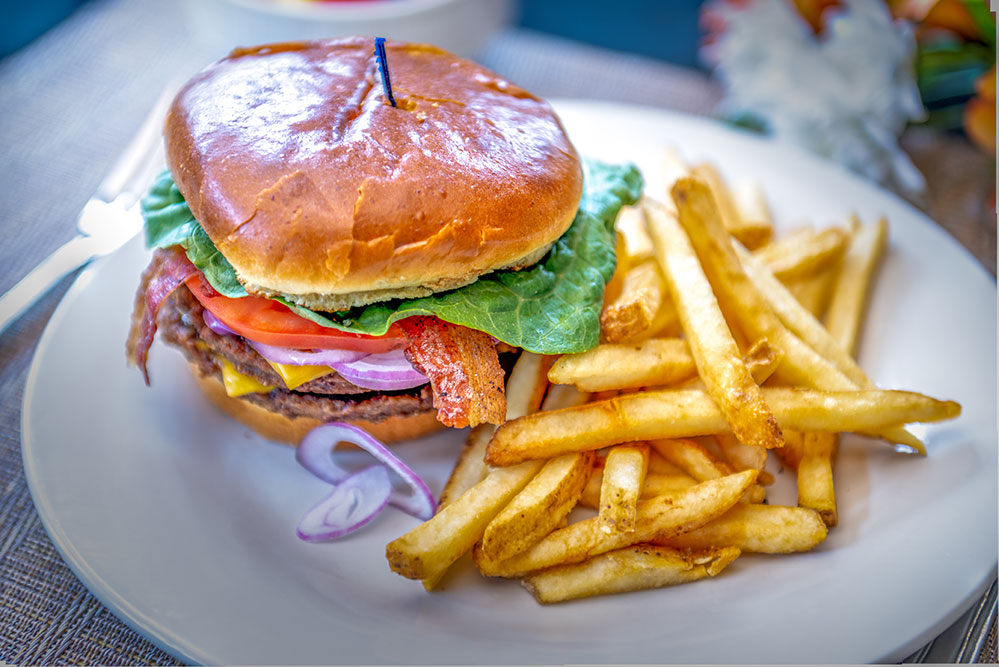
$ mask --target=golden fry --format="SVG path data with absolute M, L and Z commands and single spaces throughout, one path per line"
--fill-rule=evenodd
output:
M 733 200 L 743 228 L 761 230 L 751 235 L 744 234 L 745 239 L 750 243 L 745 246 L 755 249 L 764 245 L 769 242 L 773 235 L 773 226 L 771 213 L 762 189 L 757 182 L 742 182 L 735 185 L 731 191 Z
M 568 454 L 548 460 L 537 474 L 487 526 L 482 538 L 482 548 L 493 560 L 503 560 L 527 549 L 553 530 L 567 515 L 576 503 L 592 471 L 594 454 L 589 452 Z
M 798 506 L 816 510 L 827 526 L 832 527 L 838 523 L 838 518 L 833 480 L 833 459 L 838 445 L 838 435 L 833 433 L 806 433 L 803 438 L 802 455 L 797 467 Z
M 573 384 L 582 390 L 590 392 L 678 383 L 696 375 L 696 366 L 685 340 L 678 338 L 652 338 L 637 345 L 603 344 L 586 352 L 562 356 L 554 364 L 548 374 L 549 380 L 556 384 Z
M 762 397 L 760 390 L 746 366 L 688 239 L 679 223 L 660 207 L 645 206 L 646 220 L 662 268 L 700 376 L 709 392 L 718 403 L 733 431 L 741 441 L 770 448 L 782 445 L 779 428 Z M 697 204 L 686 192 L 690 179 L 680 179 L 674 186 L 674 197 L 681 221 L 698 215 L 702 212 L 691 208 Z M 704 200 L 710 201 L 710 192 L 703 190 Z M 718 216 L 713 209 L 704 214 Z
M 872 276 L 887 244 L 887 221 L 880 218 L 877 223 L 862 227 L 854 236 L 843 260 L 836 286 L 826 317 L 826 324 L 830 335 L 846 351 L 852 354 L 855 348 L 860 324 Z
M 606 456 L 603 471 L 598 515 L 606 532 L 629 532 L 633 530 L 637 517 L 637 505 L 640 497 L 647 471 L 649 454 L 649 446 L 643 442 L 629 445 L 620 445 L 611 449 Z
M 849 233 L 842 227 L 832 227 L 821 230 L 804 228 L 760 249 L 755 252 L 756 259 L 769 268 L 772 273 L 782 281 L 805 277 L 832 266 L 844 255 L 849 239 Z
M 748 247 L 756 248 L 767 244 L 772 233 L 772 227 L 767 220 L 746 219 L 741 216 L 731 193 L 717 169 L 711 163 L 702 163 L 690 170 L 690 176 L 699 180 L 706 185 L 712 198 L 721 223 L 726 231 Z
M 545 604 L 598 595 L 650 589 L 690 582 L 717 575 L 741 553 L 734 547 L 691 552 L 650 545 L 638 545 L 606 553 L 574 565 L 562 565 L 525 577 L 522 583 L 539 603 Z
M 745 552 L 753 552 L 774 554 L 807 551 L 821 543 L 827 537 L 827 526 L 815 511 L 806 508 L 752 504 L 738 504 L 719 518 L 699 528 L 676 536 L 653 540 L 657 543 L 678 548 L 700 549 L 721 546 L 734 546 Z
M 547 458 L 569 452 L 593 450 L 623 442 L 670 438 L 683 438 L 727 432 L 728 424 L 712 399 L 706 392 L 695 390 L 664 390 L 623 395 L 570 409 L 539 413 L 506 423 L 497 430 L 487 448 L 486 461 L 491 465 L 505 466 L 536 458 Z M 762 389 L 765 399 L 784 428 L 802 431 L 855 432 L 874 432 L 909 423 L 942 421 L 960 415 L 960 405 L 951 401 L 942 401 L 913 392 L 880 390 L 846 391 L 839 392 L 775 387 Z
M 602 337 L 606 342 L 613 343 L 630 341 L 647 332 L 653 324 L 656 316 L 663 304 L 666 289 L 658 267 L 654 260 L 649 259 L 632 267 L 623 275 L 620 292 L 616 298 L 602 309 L 600 320 Z

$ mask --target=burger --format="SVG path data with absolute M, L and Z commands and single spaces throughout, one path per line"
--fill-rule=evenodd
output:
M 429 45 L 387 42 L 379 59 L 369 37 L 243 47 L 198 73 L 175 97 L 163 128 L 168 169 L 143 200 L 146 243 L 154 252 L 137 292 L 126 354 L 148 380 L 147 359 L 155 334 L 182 352 L 209 401 L 267 438 L 294 443 L 315 426 L 332 420 L 351 423 L 386 441 L 419 436 L 443 425 L 458 427 L 505 420 L 503 357 L 524 350 L 548 355 L 582 351 L 597 344 L 603 287 L 614 271 L 614 220 L 620 207 L 638 199 L 642 179 L 633 167 L 582 161 L 550 105 L 488 69 Z

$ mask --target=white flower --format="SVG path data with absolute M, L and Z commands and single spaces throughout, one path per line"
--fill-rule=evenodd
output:
M 706 50 L 706 55 L 715 65 L 715 73 L 726 90 L 720 110 L 725 113 L 751 113 L 762 118 L 775 137 L 793 142 L 832 159 L 861 174 L 912 195 L 924 190 L 924 179 L 898 145 L 897 138 L 910 120 L 921 120 L 925 115 L 913 75 L 915 44 L 910 25 L 893 20 L 882 0 L 851 0 L 826 23 L 823 34 L 817 38 L 788 0 L 755 0 L 740 6 L 715 1 L 708 10 L 721 18 L 726 29 Z

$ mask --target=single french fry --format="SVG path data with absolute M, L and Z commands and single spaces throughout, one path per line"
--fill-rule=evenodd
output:
M 470 431 L 465 445 L 459 453 L 454 467 L 440 495 L 437 506 L 438 512 L 467 490 L 485 478 L 489 470 L 484 460 L 487 444 L 494 434 L 496 425 L 485 423 L 475 427 Z
M 850 238 L 849 232 L 841 227 L 831 227 L 820 230 L 806 227 L 755 251 L 755 257 L 763 264 L 767 266 L 774 275 L 783 281 L 812 275 L 821 270 L 832 266 L 843 256 Z
M 553 530 L 565 518 L 576 503 L 592 471 L 595 454 L 589 452 L 568 454 L 548 460 L 537 474 L 487 526 L 482 538 L 482 548 L 492 559 L 503 560 L 527 549 Z
M 640 500 L 646 499 L 683 490 L 695 485 L 699 482 L 680 470 L 676 472 L 666 473 L 647 473 L 640 492 Z M 603 472 L 601 468 L 594 468 L 589 480 L 579 499 L 579 505 L 595 510 L 599 508 Z
M 769 448 L 782 446 L 780 430 L 762 397 L 759 387 L 746 367 L 692 246 L 680 224 L 661 207 L 647 205 L 644 209 L 649 231 L 656 249 L 657 256 L 678 313 L 700 376 L 708 391 L 718 404 L 735 434 L 741 441 Z M 680 179 L 674 187 L 674 197 L 681 220 L 689 215 L 688 199 L 683 186 L 689 179 Z
M 653 440 L 649 443 L 656 452 L 698 481 L 705 481 L 732 474 L 733 470 L 725 463 L 712 456 L 700 443 L 690 439 L 678 439 Z
M 736 184 L 731 190 L 733 200 L 743 228 L 761 230 L 757 233 L 746 238 L 753 244 L 750 249 L 761 247 L 770 241 L 773 236 L 773 224 L 770 209 L 762 189 L 757 181 L 744 181 Z
M 740 554 L 738 548 L 730 547 L 693 552 L 648 545 L 639 545 L 605 553 L 578 564 L 557 566 L 524 578 L 521 582 L 540 604 L 548 604 L 598 595 L 650 589 L 685 583 L 717 575 Z
M 629 267 L 625 250 L 625 240 L 623 235 L 618 230 L 616 233 L 616 242 L 615 255 L 617 259 L 616 267 L 610 279 L 605 286 L 602 303 L 605 306 L 613 301 L 620 293 L 623 282 L 623 278 Z
M 616 220 L 615 227 L 622 242 L 617 256 L 619 265 L 626 271 L 632 267 L 653 257 L 653 249 L 651 241 L 645 230 L 640 207 L 636 206 L 627 206 L 622 208 Z
M 766 221 L 745 220 L 740 215 L 732 195 L 722 177 L 712 163 L 702 163 L 690 170 L 690 176 L 701 180 L 708 187 L 718 213 L 720 222 L 728 233 L 748 247 L 759 247 L 768 243 L 772 232 L 772 226 Z M 680 207 L 677 202 L 678 212 Z
M 739 259 L 732 241 L 718 221 L 711 197 L 704 184 L 692 179 L 680 179 L 673 190 L 683 199 L 680 220 L 701 263 L 719 304 L 728 319 L 737 323 L 738 327 L 752 339 L 765 338 L 785 354 L 774 376 L 790 385 L 836 391 L 856 390 L 859 386 L 789 330 L 781 321 L 762 292 L 747 274 Z M 900 427 L 876 434 L 888 441 L 904 445 L 925 456 L 925 446 L 910 433 Z M 740 440 L 749 444 L 757 444 L 747 440 L 735 431 Z
M 664 390 L 627 394 L 570 409 L 539 413 L 506 423 L 498 428 L 487 448 L 486 463 L 499 466 L 513 465 L 529 459 L 547 458 L 569 452 L 594 450 L 610 445 L 641 440 L 694 437 L 729 431 L 727 421 L 707 392 L 695 390 Z M 804 431 L 853 432 L 870 433 L 909 423 L 940 421 L 957 417 L 962 409 L 958 403 L 938 400 L 918 393 L 892 390 L 834 391 L 774 387 L 762 389 L 765 400 L 783 428 Z
M 549 381 L 558 384 L 573 384 L 582 390 L 591 392 L 625 388 L 673 384 L 697 375 L 696 365 L 685 340 L 678 338 L 653 338 L 636 345 L 602 344 L 584 353 L 564 355 L 557 360 L 547 374 Z
M 778 368 L 783 358 L 783 353 L 769 344 L 766 339 L 761 339 L 755 342 L 743 357 L 744 361 L 754 380 L 758 385 L 762 385 Z
M 822 318 L 826 313 L 836 281 L 837 272 L 834 266 L 805 277 L 781 281 L 799 304 L 811 313 L 815 318 Z
M 735 471 L 726 463 L 720 460 L 705 448 L 702 444 L 690 439 L 670 439 L 666 440 L 653 440 L 648 443 L 663 457 L 681 469 L 697 481 L 707 481 L 731 474 Z M 755 503 L 762 502 L 765 497 L 765 491 L 760 485 L 754 484 L 749 490 L 743 500 L 747 502 Z
M 767 450 L 762 448 L 743 444 L 730 434 L 715 434 L 714 438 L 725 457 L 735 470 L 752 469 L 762 471 L 767 462 Z
M 827 526 L 832 527 L 838 523 L 838 517 L 833 479 L 833 460 L 838 442 L 838 435 L 833 433 L 804 433 L 802 455 L 797 468 L 798 506 L 816 510 Z
M 660 474 L 667 475 L 686 474 L 679 467 L 668 461 L 654 449 L 650 449 L 648 464 L 648 475 Z
M 738 504 L 722 516 L 694 530 L 671 537 L 657 539 L 653 542 L 678 548 L 700 549 L 721 546 L 734 546 L 745 552 L 752 552 L 774 554 L 807 551 L 821 543 L 827 537 L 827 526 L 815 511 L 805 508 L 755 504 Z
M 773 450 L 781 464 L 796 471 L 803 455 L 803 443 L 804 439 L 803 434 L 799 431 L 789 429 L 785 429 L 785 446 L 779 450 Z
M 867 299 L 871 279 L 887 244 L 887 220 L 879 219 L 877 223 L 862 227 L 854 236 L 844 257 L 830 305 L 826 317 L 826 325 L 830 335 L 843 349 L 852 354 L 855 349 L 862 315 Z
M 637 516 L 637 506 L 647 472 L 649 448 L 644 442 L 635 444 L 615 446 L 608 452 L 603 469 L 598 516 L 603 525 L 604 532 L 633 532 Z
M 650 259 L 631 267 L 623 276 L 620 293 L 614 301 L 604 306 L 600 315 L 601 333 L 604 341 L 612 343 L 629 341 L 647 332 L 652 325 L 663 303 L 666 289 L 658 267 L 654 260 Z
M 583 520 L 569 525 L 548 535 L 528 550 L 504 561 L 493 561 L 477 546 L 473 552 L 474 561 L 480 572 L 489 576 L 516 577 L 554 565 L 576 563 L 590 557 L 659 537 L 678 534 L 696 528 L 721 515 L 737 502 L 756 478 L 756 471 L 745 471 L 740 473 L 698 484 L 686 490 L 645 500 L 639 503 L 635 530 L 630 532 L 604 532 L 599 516 Z

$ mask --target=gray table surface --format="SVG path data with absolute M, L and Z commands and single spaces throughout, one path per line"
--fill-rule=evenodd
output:
M 0 200 L 0 292 L 4 291 L 74 233 L 76 215 L 136 130 L 167 80 L 197 71 L 210 57 L 191 42 L 174 4 L 157 0 L 93 0 L 35 43 L 0 62 L 0 179 L 5 188 Z M 67 568 L 42 527 L 27 489 L 20 458 L 20 416 L 27 372 L 38 337 L 72 279 L 70 275 L 0 337 L 0 660 L 17 664 L 179 664 L 121 622 L 85 589 Z M 585 97 L 643 104 L 700 114 L 710 114 L 719 92 L 702 74 L 634 56 L 611 52 L 522 30 L 508 30 L 485 46 L 476 59 L 544 97 Z M 971 192 L 957 202 L 934 198 L 926 207 L 995 274 L 995 220 L 984 195 L 993 179 L 987 163 L 960 139 L 917 132 L 906 139 L 909 148 L 926 169 L 940 163 L 941 141 L 951 162 L 967 171 L 955 175 L 953 168 L 930 183 L 937 191 L 952 192 L 943 179 L 956 178 Z M 975 620 L 969 615 L 916 658 L 938 662 L 957 659 L 964 626 Z M 995 660 L 994 637 L 982 660 Z

